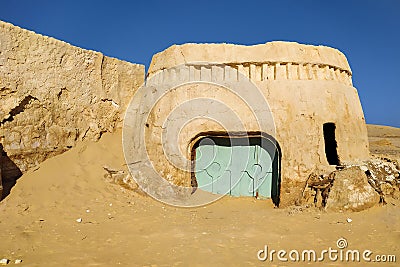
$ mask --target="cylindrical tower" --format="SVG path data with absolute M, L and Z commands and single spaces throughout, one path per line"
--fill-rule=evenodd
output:
M 151 108 L 146 124 L 146 145 L 155 167 L 161 173 L 169 180 L 180 185 L 200 185 L 200 174 L 195 173 L 196 164 L 201 165 L 198 153 L 208 153 L 206 148 L 198 149 L 199 139 L 208 138 L 220 143 L 219 151 L 226 151 L 231 144 L 224 145 L 216 139 L 225 135 L 245 137 L 266 138 L 276 144 L 272 150 L 265 149 L 270 155 L 268 159 L 270 164 L 257 159 L 252 164 L 271 171 L 270 185 L 265 187 L 267 197 L 278 197 L 278 203 L 285 205 L 293 203 L 298 197 L 309 174 L 316 168 L 326 167 L 368 159 L 369 153 L 366 124 L 357 91 L 352 85 L 352 74 L 345 56 L 338 50 L 322 46 L 314 46 L 288 42 L 272 42 L 264 44 L 249 46 L 226 44 L 193 44 L 175 45 L 155 55 L 152 60 L 148 73 L 148 85 L 153 86 L 154 90 L 176 81 L 186 82 L 197 80 L 211 83 L 183 85 L 182 90 L 176 89 L 173 93 L 163 95 Z M 247 86 L 240 83 L 244 80 L 253 84 L 265 99 L 271 116 L 254 116 L 252 107 L 247 100 L 243 106 L 237 98 L 251 97 L 252 91 L 244 91 L 246 95 L 225 93 L 223 87 Z M 177 121 L 167 115 L 176 112 L 185 102 L 207 98 L 224 104 L 234 113 L 230 114 L 224 109 L 212 109 L 213 103 L 197 106 L 196 102 L 187 105 L 180 113 L 180 119 L 184 121 L 187 113 L 187 122 L 181 124 L 181 128 L 174 136 L 165 134 L 175 123 L 164 123 Z M 219 187 L 208 189 L 213 192 L 224 187 L 224 181 L 232 183 L 232 177 L 226 180 L 221 179 L 225 174 L 220 169 L 227 169 L 232 176 L 233 170 L 232 163 L 222 158 L 211 160 L 217 166 L 214 177 L 210 169 L 200 170 L 206 178 L 219 181 Z M 168 146 L 176 143 L 179 151 L 192 163 L 191 173 L 179 168 L 170 160 L 163 157 L 163 153 L 168 153 Z M 256 153 L 257 150 L 232 148 L 229 153 L 232 158 L 235 153 Z M 258 124 L 264 120 L 274 124 L 273 128 L 260 129 Z M 224 113 L 224 123 L 218 123 L 218 112 Z M 251 170 L 243 169 L 248 173 L 250 181 L 255 181 L 254 174 L 250 174 Z M 229 194 L 246 195 L 242 192 L 229 190 Z M 236 120 L 227 119 L 231 115 L 239 118 L 240 128 Z M 195 119 L 191 117 L 193 112 L 200 114 Z M 179 70 L 171 68 L 183 65 Z M 206 116 L 213 116 L 211 120 L 206 120 Z M 260 150 L 259 155 L 267 154 Z M 253 195 L 260 193 L 254 190 Z

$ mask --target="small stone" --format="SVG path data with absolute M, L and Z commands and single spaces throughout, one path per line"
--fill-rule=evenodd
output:
M 17 264 L 23 263 L 22 262 L 22 260 L 20 259 L 16 259 L 14 263 Z
M 90 211 L 91 210 L 87 209 L 86 212 L 89 213 Z
M 353 222 L 352 221 L 352 219 L 351 218 L 347 218 L 346 222 L 347 221 L 349 223 Z
M 4 258 L 0 260 L 0 265 L 7 265 L 9 262 L 9 260 Z
M 389 175 L 385 178 L 387 179 L 385 180 L 390 182 L 395 180 L 395 176 L 393 175 Z
M 76 219 L 77 222 L 80 223 L 82 222 L 82 218 L 80 218 Z
M 111 208 L 112 204 L 112 203 L 110 203 L 109 205 Z
M 368 167 L 366 166 L 360 166 L 360 169 L 365 172 L 368 171 Z

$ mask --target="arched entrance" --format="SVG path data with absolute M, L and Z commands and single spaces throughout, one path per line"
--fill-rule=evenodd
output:
M 208 134 L 199 136 L 192 149 L 192 182 L 193 186 L 206 191 L 217 194 L 228 194 L 234 196 L 251 196 L 261 198 L 272 198 L 275 205 L 279 205 L 280 183 L 280 150 L 278 145 L 275 140 L 270 135 L 259 134 L 235 135 Z

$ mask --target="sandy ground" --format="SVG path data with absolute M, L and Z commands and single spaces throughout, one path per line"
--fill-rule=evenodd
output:
M 386 155 L 392 158 L 396 158 L 400 161 L 400 129 L 392 127 L 375 125 L 367 125 L 368 132 L 370 144 L 370 149 L 371 153 L 379 155 Z
M 250 198 L 238 198 L 226 197 L 212 204 L 198 208 L 178 208 L 166 205 L 104 180 L 104 165 L 124 170 L 120 133 L 104 135 L 99 142 L 82 144 L 61 155 L 44 162 L 38 169 L 31 171 L 20 178 L 8 197 L 0 203 L 0 258 L 10 259 L 8 266 L 14 266 L 15 259 L 22 259 L 20 266 L 228 266 L 284 266 L 288 265 L 305 266 L 306 262 L 295 263 L 278 261 L 275 254 L 272 262 L 268 259 L 264 262 L 257 260 L 257 252 L 268 245 L 269 250 L 314 250 L 319 252 L 330 247 L 337 249 L 336 241 L 340 238 L 345 238 L 349 246 L 345 249 L 372 250 L 371 260 L 378 254 L 393 255 L 400 261 L 400 202 L 391 199 L 388 204 L 357 213 L 329 213 L 314 208 L 294 207 L 275 210 L 269 202 Z M 400 129 L 377 126 L 369 126 L 371 149 L 374 153 L 384 153 L 400 157 Z M 323 264 L 329 266 L 355 265 L 339 261 L 333 262 L 326 256 Z M 396 263 L 369 263 L 361 262 L 358 266 L 396 266 Z M 310 264 L 317 266 L 323 263 Z M 75 221 L 81 217 L 81 222 Z

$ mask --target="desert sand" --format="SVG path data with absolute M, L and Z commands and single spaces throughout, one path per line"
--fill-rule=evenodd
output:
M 316 208 L 296 206 L 276 209 L 268 201 L 249 198 L 236 198 L 227 196 L 212 204 L 197 208 L 179 208 L 166 205 L 142 194 L 137 190 L 128 190 L 105 179 L 103 165 L 126 171 L 121 142 L 121 131 L 110 134 L 104 134 L 100 141 L 82 143 L 68 151 L 44 162 L 21 177 L 7 198 L 0 202 L 0 258 L 10 259 L 8 266 L 14 266 L 16 258 L 22 260 L 19 266 L 227 266 L 278 266 L 295 265 L 290 262 L 282 262 L 276 259 L 263 262 L 257 259 L 257 252 L 267 245 L 270 250 L 312 249 L 318 251 L 330 248 L 337 249 L 336 240 L 344 237 L 348 243 L 348 249 L 371 250 L 374 254 L 395 255 L 400 262 L 400 201 L 389 198 L 388 204 L 360 212 L 328 212 Z M 388 155 L 400 159 L 400 129 L 389 127 L 368 125 L 371 153 Z M 312 265 L 343 266 L 344 262 L 326 260 Z M 395 263 L 369 263 L 374 266 L 395 266 Z M 364 266 L 370 265 L 362 262 L 346 264 Z M 303 266 L 308 263 L 300 262 L 297 266 Z
M 385 155 L 400 160 L 400 129 L 394 127 L 374 125 L 367 125 L 370 147 L 370 153 L 377 155 Z

